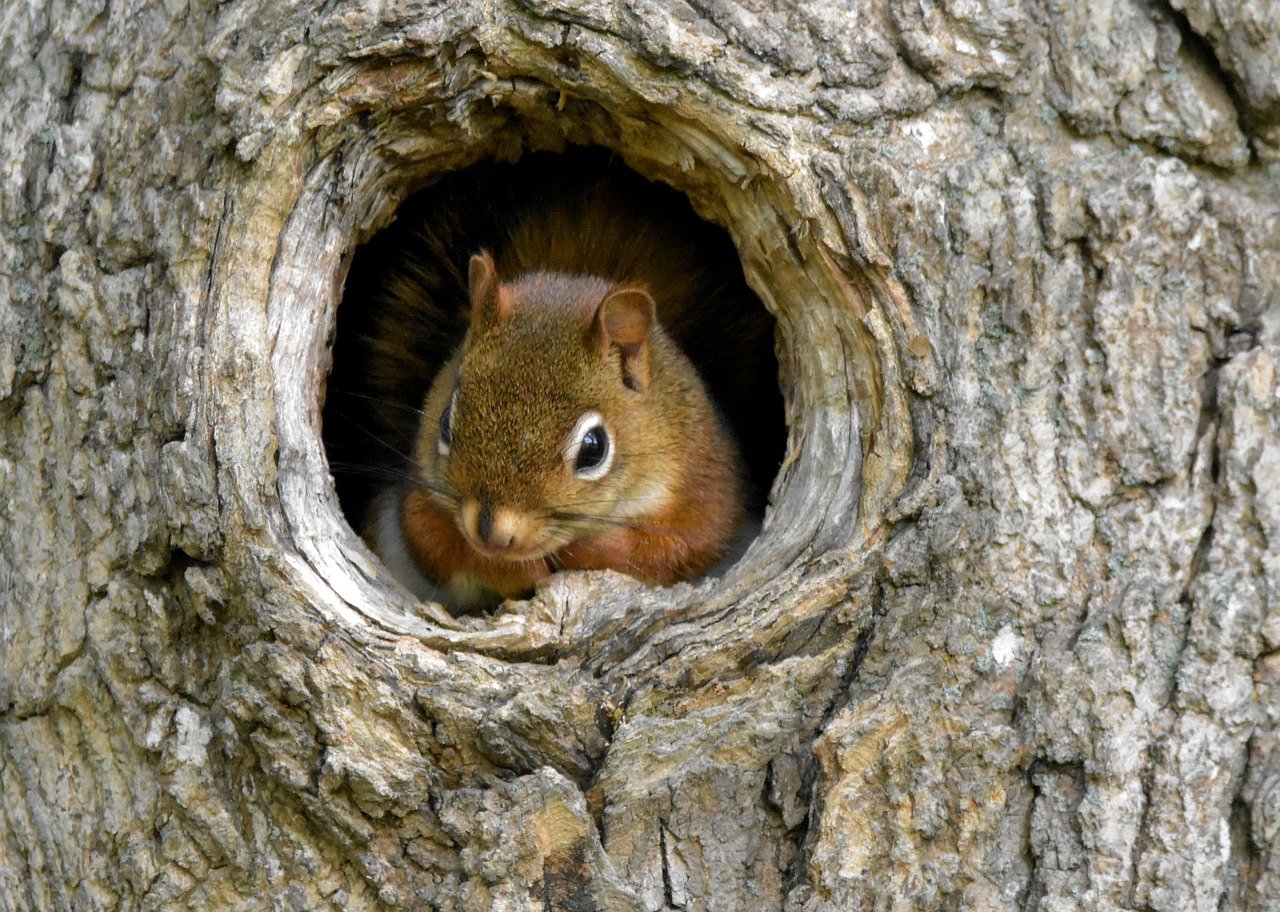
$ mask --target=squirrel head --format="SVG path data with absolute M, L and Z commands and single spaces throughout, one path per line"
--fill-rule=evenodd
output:
M 460 348 L 437 375 L 426 398 L 415 456 L 431 496 L 451 513 L 470 546 L 488 557 L 518 561 L 542 558 L 581 538 L 606 534 L 663 508 L 679 476 L 692 412 L 682 401 L 701 390 L 693 370 L 657 323 L 654 300 L 645 289 L 588 276 L 533 271 L 502 283 L 489 252 L 470 259 L 471 324 Z

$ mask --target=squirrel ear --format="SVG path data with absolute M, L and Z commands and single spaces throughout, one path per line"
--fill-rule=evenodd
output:
M 649 347 L 650 334 L 656 322 L 656 309 L 652 297 L 643 289 L 631 287 L 613 291 L 605 297 L 597 310 L 593 323 L 594 334 L 602 347 L 617 346 L 621 352 L 624 384 L 636 391 L 644 391 L 649 381 L 650 354 Z
M 498 279 L 495 261 L 487 249 L 471 257 L 469 267 L 469 287 L 471 303 L 471 324 L 478 332 L 492 328 L 510 316 L 512 309 L 512 299 L 510 293 L 502 287 Z

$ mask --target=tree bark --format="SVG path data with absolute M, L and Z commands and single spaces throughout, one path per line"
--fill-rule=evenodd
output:
M 1275 0 L 813 0 L 531 0 L 487 3 L 10 0 L 0 17 L 0 910 L 906 910 L 1277 910 L 1280 900 L 1280 13 Z M 614 574 L 564 575 L 494 618 L 455 619 L 396 588 L 340 517 L 317 427 L 331 330 L 349 252 L 429 177 L 478 159 L 568 143 L 608 146 L 643 175 L 670 183 L 735 238 L 749 280 L 776 316 L 791 443 L 761 539 L 724 580 L 652 590 Z

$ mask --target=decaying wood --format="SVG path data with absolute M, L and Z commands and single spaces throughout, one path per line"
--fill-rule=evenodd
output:
M 1280 902 L 1280 14 L 1273 0 L 671 2 L 576 0 L 480 3 L 11 0 L 0 11 L 0 806 L 0 909 L 879 910 L 1274 910 Z M 732 234 L 751 282 L 776 315 L 792 442 L 762 538 L 725 580 L 652 591 L 616 575 L 563 576 L 497 618 L 456 620 L 395 588 L 340 518 L 317 431 L 331 325 L 348 256 L 415 186 L 482 156 L 598 144 L 681 191 Z

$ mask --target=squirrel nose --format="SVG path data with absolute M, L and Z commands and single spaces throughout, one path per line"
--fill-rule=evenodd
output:
M 475 534 L 478 541 L 494 551 L 508 550 L 516 544 L 519 517 L 516 512 L 508 508 L 487 503 L 480 503 L 477 508 L 475 522 Z

